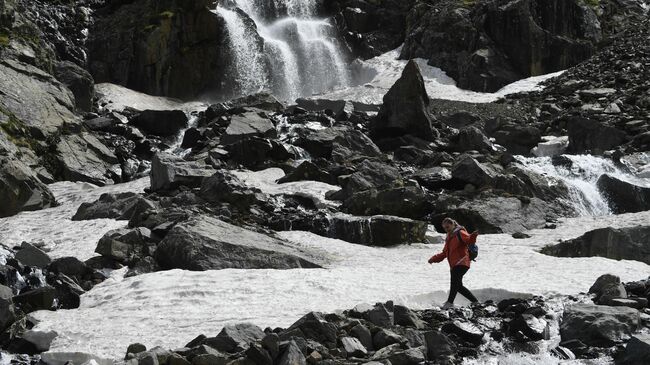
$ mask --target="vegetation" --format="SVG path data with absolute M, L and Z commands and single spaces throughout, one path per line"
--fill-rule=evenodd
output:
M 600 0 L 583 0 L 586 5 L 593 7 L 598 7 L 600 4 Z

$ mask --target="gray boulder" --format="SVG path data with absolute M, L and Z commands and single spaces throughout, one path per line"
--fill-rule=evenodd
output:
M 466 184 L 471 184 L 477 187 L 487 186 L 493 184 L 498 172 L 495 167 L 485 164 L 479 162 L 475 159 L 466 155 L 457 160 L 453 166 L 452 171 L 452 177 L 457 180 Z
M 150 247 L 151 237 L 151 233 L 149 229 L 142 227 L 131 229 L 124 228 L 113 230 L 108 232 L 100 239 L 96 248 L 95 252 L 103 256 L 124 264 L 128 264 L 140 258 L 150 255 L 154 249 Z
M 351 337 L 342 337 L 340 340 L 343 347 L 349 357 L 364 358 L 368 353 L 366 349 L 357 338 Z
M 104 218 L 122 220 L 129 220 L 135 215 L 150 209 L 156 209 L 156 204 L 139 194 L 132 192 L 116 193 L 106 193 L 101 195 L 97 201 L 82 203 L 75 214 L 72 218 L 73 221 L 97 219 L 102 219 Z
M 305 338 L 313 340 L 325 345 L 331 345 L 336 346 L 338 328 L 334 324 L 327 321 L 321 313 L 315 312 L 310 312 L 302 317 L 288 328 L 287 332 L 298 330 L 303 334 Z
M 650 226 L 638 226 L 615 229 L 610 227 L 593 230 L 586 233 L 582 236 L 571 240 L 565 241 L 553 246 L 548 246 L 543 249 L 542 253 L 549 255 L 561 257 L 591 257 L 595 256 L 604 257 L 617 260 L 634 260 L 644 262 L 650 264 Z
M 222 144 L 230 144 L 252 137 L 269 138 L 273 138 L 277 137 L 277 132 L 272 122 L 267 118 L 263 112 L 247 112 L 242 114 L 233 116 L 230 123 L 221 139 Z
M 21 264 L 32 267 L 45 268 L 51 263 L 51 258 L 44 252 L 38 248 L 26 242 L 23 242 L 19 250 L 15 253 L 15 257 Z
M 372 134 L 376 137 L 393 137 L 406 134 L 416 136 L 425 140 L 432 141 L 439 137 L 439 133 L 432 125 L 433 117 L 429 110 L 430 102 L 418 64 L 411 59 L 405 67 L 401 76 L 383 98 L 383 104 L 372 127 Z
M 610 126 L 606 125 L 599 121 L 585 118 L 573 118 L 568 123 L 568 129 L 569 143 L 568 150 L 573 153 L 581 153 L 590 152 L 595 154 L 610 150 L 622 144 L 626 141 L 626 134 L 623 130 Z
M 425 235 L 428 227 L 427 223 L 406 218 L 382 215 L 365 217 L 359 216 L 353 216 L 342 214 L 336 214 L 330 219 L 331 225 L 328 234 L 330 237 L 340 239 L 348 242 L 371 246 L 389 246 L 407 243 L 424 242 Z
M 72 92 L 75 98 L 75 105 L 78 110 L 85 112 L 89 112 L 92 110 L 94 94 L 94 81 L 91 75 L 83 68 L 69 61 L 63 61 L 55 64 L 54 69 L 54 74 L 57 79 L 68 87 Z
M 456 344 L 445 334 L 439 331 L 429 331 L 425 333 L 425 347 L 427 351 L 427 358 L 431 361 L 437 361 L 441 363 L 451 363 L 456 353 Z
M 63 179 L 71 181 L 80 181 L 92 183 L 100 186 L 113 183 L 115 175 L 121 175 L 121 170 L 119 165 L 119 161 L 113 152 L 95 137 L 88 133 L 79 133 L 81 134 L 62 135 L 57 146 L 57 153 L 56 157 L 61 168 L 61 174 Z
M 627 341 L 630 337 L 640 326 L 640 314 L 638 310 L 625 307 L 615 307 L 585 304 L 574 304 L 566 308 L 561 322 L 560 333 L 563 341 L 575 340 L 579 340 L 589 346 L 608 347 Z
M 284 242 L 266 235 L 241 228 L 207 216 L 198 216 L 186 222 L 177 224 L 158 245 L 155 257 L 160 266 L 165 269 L 177 268 L 196 271 L 215 270 L 230 268 L 245 269 L 280 269 L 303 268 L 319 268 L 313 257 L 288 245 Z
M 621 282 L 619 277 L 611 274 L 605 274 L 600 276 L 590 288 L 589 293 L 595 295 L 594 300 L 597 304 L 607 305 L 611 305 L 613 299 L 620 298 L 627 298 L 627 292 L 624 285 Z
M 597 180 L 597 185 L 602 194 L 607 198 L 610 208 L 615 214 L 632 213 L 643 211 L 650 210 L 650 187 L 646 186 L 641 186 L 634 183 L 625 181 L 605 173 Z
M 0 157 L 0 200 L 2 203 L 0 206 L 0 217 L 5 217 L 10 216 L 22 211 L 29 211 L 38 210 L 51 207 L 56 204 L 54 197 L 46 185 L 42 183 L 26 165 L 20 161 L 11 159 L 4 157 Z
M 258 327 L 249 323 L 240 324 L 225 326 L 216 337 L 208 338 L 204 340 L 204 344 L 219 351 L 230 353 L 235 353 L 244 351 L 248 349 L 251 342 L 260 341 L 265 337 L 265 333 Z
M 226 170 L 218 170 L 211 176 L 204 179 L 201 185 L 199 194 L 202 198 L 211 203 L 228 203 L 241 208 L 245 208 L 257 203 L 261 203 L 266 201 L 267 197 L 257 189 L 250 187 L 234 175 Z
M 287 345 L 277 364 L 280 365 L 307 365 L 306 359 L 304 355 L 301 351 L 299 346 L 292 340 Z
M 189 121 L 187 115 L 182 110 L 144 110 L 129 123 L 145 133 L 163 137 L 168 137 L 177 135 L 181 129 L 187 127 Z
M 161 191 L 170 190 L 182 185 L 192 188 L 196 188 L 200 186 L 204 178 L 208 177 L 214 174 L 215 170 L 206 164 L 196 161 L 187 161 L 173 155 L 166 153 L 157 153 L 152 160 L 151 170 L 150 174 L 151 188 L 154 191 Z
M 618 359 L 616 363 L 618 365 L 645 365 L 650 363 L 650 334 L 639 334 L 631 337 L 627 344 L 623 353 L 622 358 Z
M 10 325 L 16 320 L 16 316 L 15 309 L 12 302 L 13 293 L 11 288 L 9 288 L 3 285 L 0 285 L 0 330 L 4 331 L 3 330 Z

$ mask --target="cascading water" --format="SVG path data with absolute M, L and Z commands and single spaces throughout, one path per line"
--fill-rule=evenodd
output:
M 609 159 L 588 155 L 564 155 L 565 163 L 554 164 L 551 157 L 517 157 L 522 166 L 531 171 L 563 182 L 568 187 L 571 199 L 577 211 L 581 215 L 599 216 L 612 214 L 607 200 L 597 187 L 597 181 L 604 174 L 609 174 L 624 180 L 633 180 L 634 178 L 620 169 Z
M 226 22 L 233 55 L 235 82 L 240 94 L 250 94 L 264 89 L 272 91 L 280 99 L 292 101 L 301 96 L 308 96 L 330 91 L 348 86 L 350 82 L 347 66 L 337 41 L 335 30 L 328 21 L 316 18 L 317 8 L 315 0 L 234 0 L 228 5 L 220 5 L 216 11 Z M 246 18 L 253 21 L 255 26 L 247 23 Z

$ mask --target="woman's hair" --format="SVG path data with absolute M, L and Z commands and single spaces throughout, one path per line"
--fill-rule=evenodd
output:
M 451 218 L 447 217 L 443 219 L 442 224 L 450 224 L 454 226 L 455 227 L 459 226 L 458 222 Z

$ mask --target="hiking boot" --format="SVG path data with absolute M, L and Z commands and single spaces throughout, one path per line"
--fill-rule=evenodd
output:
M 443 306 L 441 308 L 442 310 L 446 310 L 454 308 L 454 304 L 449 302 L 445 302 Z

